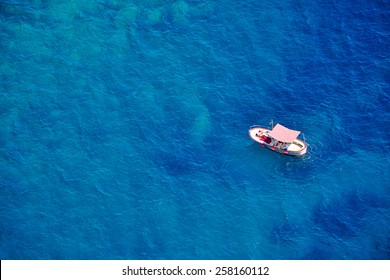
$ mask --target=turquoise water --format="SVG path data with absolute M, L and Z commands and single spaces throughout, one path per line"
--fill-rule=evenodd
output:
M 389 63 L 390 7 L 388 1 L 309 1 L 305 0 L 265 1 L 254 0 L 238 1 L 158 1 L 2 0 L 0 7 L 0 259 L 390 259 L 390 89 Z M 293 129 L 303 131 L 310 146 L 304 158 L 286 157 L 261 148 L 249 139 L 247 131 L 252 124 L 267 125 L 271 118 Z

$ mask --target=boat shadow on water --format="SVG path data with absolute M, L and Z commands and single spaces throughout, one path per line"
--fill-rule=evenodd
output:
M 352 242 L 356 238 L 372 238 L 371 247 L 366 251 L 368 255 L 362 255 L 361 258 L 368 259 L 388 259 L 390 255 L 390 244 L 388 235 L 388 231 L 383 231 L 383 221 L 376 217 L 383 217 L 384 213 L 389 213 L 389 199 L 380 195 L 366 191 L 362 192 L 355 190 L 343 193 L 339 198 L 326 203 L 320 202 L 312 209 L 311 220 L 317 230 L 317 235 L 320 236 L 327 234 L 329 242 L 336 244 L 340 244 L 340 240 L 343 245 L 347 242 Z M 378 246 L 378 244 L 383 244 L 383 246 Z M 371 234 L 375 232 L 375 236 Z M 334 256 L 338 258 L 341 256 Z

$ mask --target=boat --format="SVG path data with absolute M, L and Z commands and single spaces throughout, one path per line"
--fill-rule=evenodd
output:
M 263 148 L 267 148 L 273 151 L 280 153 L 284 155 L 297 156 L 304 156 L 307 152 L 307 143 L 303 140 L 297 138 L 301 132 L 287 128 L 280 124 L 273 125 L 273 121 L 271 121 L 272 128 L 271 129 L 258 125 L 254 125 L 250 127 L 249 131 L 249 135 L 252 140 L 260 144 Z

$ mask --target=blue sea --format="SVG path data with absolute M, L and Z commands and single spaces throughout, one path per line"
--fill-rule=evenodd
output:
M 245 259 L 390 259 L 390 2 L 386 0 L 241 0 L 135 0 L 131 1 L 111 0 L 86 1 L 76 0 L 2 0 L 0 4 L 0 259 Z M 250 125 L 268 125 L 271 119 L 293 129 L 302 131 L 309 146 L 307 155 L 302 158 L 284 156 L 262 148 L 247 136 Z

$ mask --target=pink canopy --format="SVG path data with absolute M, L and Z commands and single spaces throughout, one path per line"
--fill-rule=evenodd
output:
M 290 143 L 294 141 L 300 133 L 300 131 L 291 130 L 279 124 L 277 124 L 269 134 L 271 137 L 282 142 L 285 142 Z

